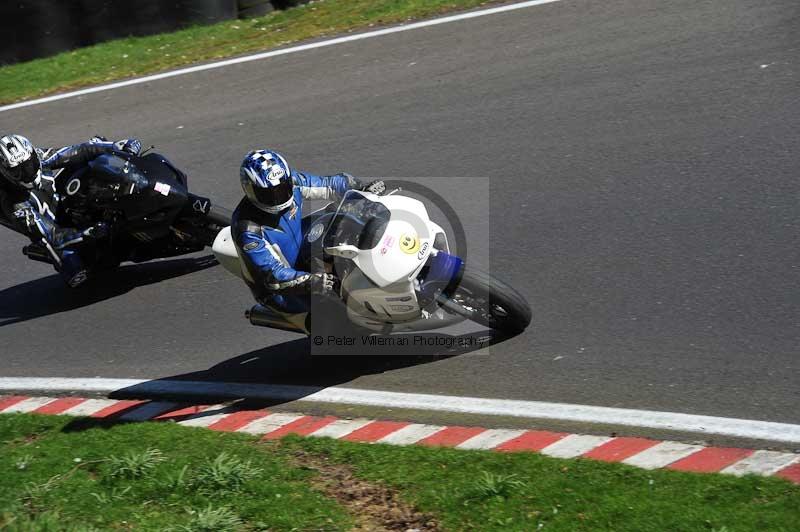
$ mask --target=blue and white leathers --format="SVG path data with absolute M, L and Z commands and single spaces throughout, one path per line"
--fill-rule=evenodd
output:
M 351 176 L 344 174 L 323 177 L 291 170 L 291 175 L 294 186 L 292 205 L 280 213 L 268 213 L 255 206 L 245 196 L 233 214 L 231 228 L 234 243 L 252 282 L 247 282 L 255 297 L 261 303 L 288 312 L 303 312 L 308 310 L 308 300 L 313 276 L 297 263 L 306 228 L 302 221 L 303 200 L 334 200 L 342 197 L 348 190 L 360 187 L 360 183 Z

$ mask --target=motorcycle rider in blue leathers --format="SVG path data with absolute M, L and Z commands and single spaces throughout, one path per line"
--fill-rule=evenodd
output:
M 383 181 L 375 181 L 365 186 L 354 177 L 344 173 L 328 176 L 318 176 L 292 169 L 281 155 L 271 150 L 259 150 L 248 153 L 240 166 L 240 179 L 245 195 L 233 214 L 231 227 L 233 240 L 247 274 L 245 280 L 259 304 L 287 313 L 300 313 L 309 311 L 309 294 L 327 295 L 333 292 L 338 281 L 333 274 L 306 272 L 297 264 L 306 227 L 303 227 L 302 210 L 304 200 L 332 200 L 340 198 L 350 189 L 360 189 L 379 194 L 385 189 Z
M 101 154 L 122 151 L 138 154 L 142 145 L 137 139 L 126 139 L 112 144 L 99 136 L 86 143 L 60 148 L 42 163 L 42 159 L 51 154 L 52 150 L 36 149 L 28 139 L 19 135 L 10 135 L 0 138 L 0 214 L 16 229 L 30 238 L 32 243 L 43 246 L 47 251 L 56 269 L 71 288 L 82 284 L 89 278 L 90 268 L 85 265 L 79 250 L 79 245 L 91 239 L 101 239 L 109 230 L 103 222 L 84 229 L 61 226 L 56 217 L 59 209 L 60 193 L 59 181 Z

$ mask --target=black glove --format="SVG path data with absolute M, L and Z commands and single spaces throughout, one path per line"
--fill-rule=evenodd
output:
M 107 223 L 103 222 L 99 222 L 94 225 L 90 227 L 83 231 L 83 236 L 91 239 L 98 240 L 106 237 L 110 232 L 110 227 Z
M 378 195 L 380 195 L 384 193 L 386 189 L 384 182 L 381 180 L 375 180 L 365 185 L 361 189 L 361 191 L 372 193 Z
M 320 274 L 311 274 L 310 287 L 311 293 L 323 296 L 329 296 L 337 294 L 340 284 L 340 280 L 335 275 L 326 273 Z

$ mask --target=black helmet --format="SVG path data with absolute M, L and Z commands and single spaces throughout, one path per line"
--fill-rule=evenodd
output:
M 0 138 L 0 175 L 14 185 L 31 190 L 41 174 L 41 163 L 37 151 L 28 139 L 19 135 L 11 135 Z

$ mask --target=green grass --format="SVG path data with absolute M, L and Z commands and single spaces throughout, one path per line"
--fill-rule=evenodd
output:
M 321 0 L 313 3 L 251 19 L 230 21 L 208 26 L 199 26 L 172 33 L 111 41 L 46 58 L 0 67 L 0 103 L 7 103 L 60 91 L 152 73 L 198 62 L 223 58 L 268 49 L 311 38 L 377 25 L 401 22 L 409 19 L 428 17 L 456 9 L 465 9 L 485 4 L 487 0 Z
M 221 435 L 207 430 L 187 428 L 168 423 L 129 424 L 75 431 L 62 431 L 70 418 L 45 416 L 1 415 L 0 420 L 0 530 L 105 530 L 132 527 L 138 530 L 241 530 L 244 523 L 251 530 L 346 530 L 351 520 L 340 506 L 307 487 L 309 472 L 290 466 L 283 456 L 254 444 L 256 438 L 234 434 Z
M 372 485 L 382 484 L 396 491 L 403 500 L 435 518 L 445 530 L 664 531 L 796 531 L 800 518 L 800 487 L 780 479 L 641 470 L 626 466 L 583 460 L 560 460 L 530 453 L 500 453 L 358 444 L 322 439 L 290 437 L 278 442 L 259 442 L 255 437 L 182 427 L 172 423 L 123 424 L 74 430 L 69 417 L 0 414 L 0 529 L 25 531 L 100 530 L 118 529 L 194 531 L 257 530 L 349 530 L 355 519 L 348 509 L 312 488 L 317 467 L 303 468 L 303 457 L 316 456 L 315 463 L 347 465 L 358 478 Z
M 800 488 L 781 479 L 642 470 L 626 466 L 586 460 L 560 460 L 529 453 L 466 452 L 450 449 L 431 449 L 416 447 L 393 447 L 291 437 L 282 441 L 284 448 L 327 455 L 331 461 L 350 464 L 358 475 L 366 479 L 385 482 L 397 488 L 422 511 L 434 513 L 447 530 L 516 531 L 676 531 L 738 532 L 797 531 L 800 524 Z

